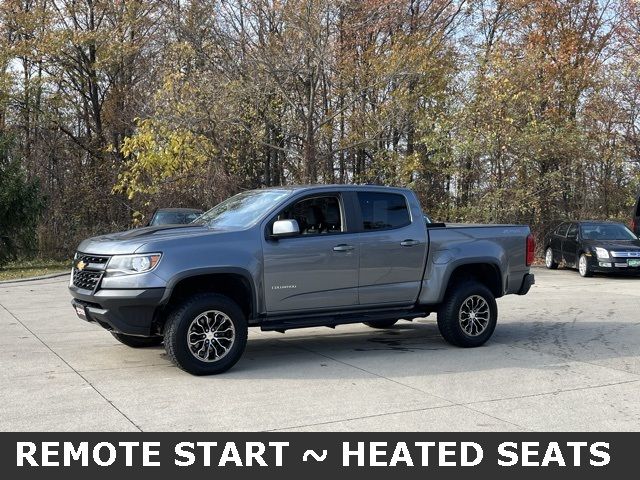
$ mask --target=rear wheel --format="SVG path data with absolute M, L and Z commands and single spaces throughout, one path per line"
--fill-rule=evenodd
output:
M 159 336 L 149 337 L 142 337 L 127 335 L 119 333 L 111 332 L 114 338 L 125 345 L 134 348 L 140 348 L 156 346 L 161 345 L 163 338 Z
M 588 263 L 588 259 L 585 254 L 581 254 L 579 258 L 578 266 L 578 270 L 581 276 L 584 277 L 588 277 L 592 276 L 592 272 L 590 270 Z
M 226 296 L 215 294 L 197 294 L 182 302 L 169 316 L 164 330 L 165 348 L 168 356 L 180 368 L 194 375 L 207 375 L 223 373 L 234 365 L 240 358 L 245 349 L 248 330 L 246 318 L 238 305 Z
M 483 284 L 473 281 L 467 281 L 453 287 L 438 311 L 437 320 L 439 330 L 444 339 L 451 344 L 461 347 L 475 347 L 483 345 L 493 334 L 497 321 L 497 305 L 493 293 Z
M 551 269 L 557 269 L 558 267 L 558 263 L 554 260 L 552 248 L 548 247 L 545 252 L 545 264 L 546 268 Z
M 391 327 L 395 325 L 398 321 L 398 319 L 390 319 L 386 320 L 380 320 L 368 322 L 364 322 L 364 324 L 372 328 L 381 329 L 386 329 Z

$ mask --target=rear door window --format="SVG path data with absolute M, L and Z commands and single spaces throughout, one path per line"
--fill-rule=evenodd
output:
M 382 230 L 400 228 L 409 225 L 411 221 L 410 215 L 405 197 L 399 194 L 376 192 L 359 192 L 357 195 L 362 217 L 362 226 L 363 230 L 368 231 Z
M 567 234 L 567 238 L 573 239 L 577 238 L 578 229 L 578 225 L 574 223 L 569 227 Z

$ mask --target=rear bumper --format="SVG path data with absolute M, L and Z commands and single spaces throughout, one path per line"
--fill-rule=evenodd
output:
M 519 291 L 516 293 L 519 295 L 526 295 L 529 291 L 531 287 L 531 286 L 535 284 L 535 278 L 533 274 L 529 273 L 524 275 L 523 279 L 522 284 Z
M 107 330 L 128 335 L 141 336 L 151 336 L 155 334 L 153 330 L 153 322 L 155 313 L 165 292 L 165 288 L 99 290 L 93 294 L 89 290 L 84 290 L 71 286 L 69 290 L 73 298 L 71 302 L 74 308 L 79 307 L 83 310 L 86 317 L 86 321 L 98 324 Z

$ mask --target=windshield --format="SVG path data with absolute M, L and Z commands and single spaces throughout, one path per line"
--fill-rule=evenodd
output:
M 201 213 L 195 212 L 178 212 L 158 211 L 154 216 L 149 225 L 154 226 L 172 224 L 186 224 L 191 222 L 199 217 Z
M 582 225 L 581 230 L 582 238 L 588 240 L 634 240 L 637 238 L 628 228 L 621 224 L 594 224 L 592 225 Z
M 253 224 L 266 213 L 267 213 L 272 206 L 288 195 L 291 191 L 283 190 L 254 190 L 240 193 L 226 200 L 203 214 L 193 222 L 195 224 L 204 225 L 210 228 L 244 228 Z

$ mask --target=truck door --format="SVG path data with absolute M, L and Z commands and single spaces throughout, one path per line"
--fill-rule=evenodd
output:
M 360 305 L 402 304 L 407 305 L 415 302 L 419 293 L 424 270 L 427 248 L 427 236 L 425 223 L 423 217 L 413 219 L 407 198 L 399 193 L 366 191 L 357 193 L 356 204 L 359 210 L 360 250 L 359 285 L 358 295 Z
M 359 246 L 357 233 L 348 231 L 346 219 L 346 210 L 354 210 L 341 193 L 317 194 L 293 201 L 267 223 L 263 248 L 265 304 L 268 312 L 311 311 L 356 305 L 357 301 Z M 301 232 L 291 238 L 269 239 L 274 220 L 295 219 Z
M 562 244 L 566 236 L 567 231 L 569 227 L 569 223 L 564 222 L 559 225 L 551 235 L 550 242 L 550 246 L 552 249 L 554 261 L 558 262 L 562 261 L 563 257 L 562 250 Z
M 578 223 L 571 223 L 568 230 L 566 237 L 562 242 L 562 249 L 563 259 L 567 264 L 572 265 L 577 263 L 578 234 Z

